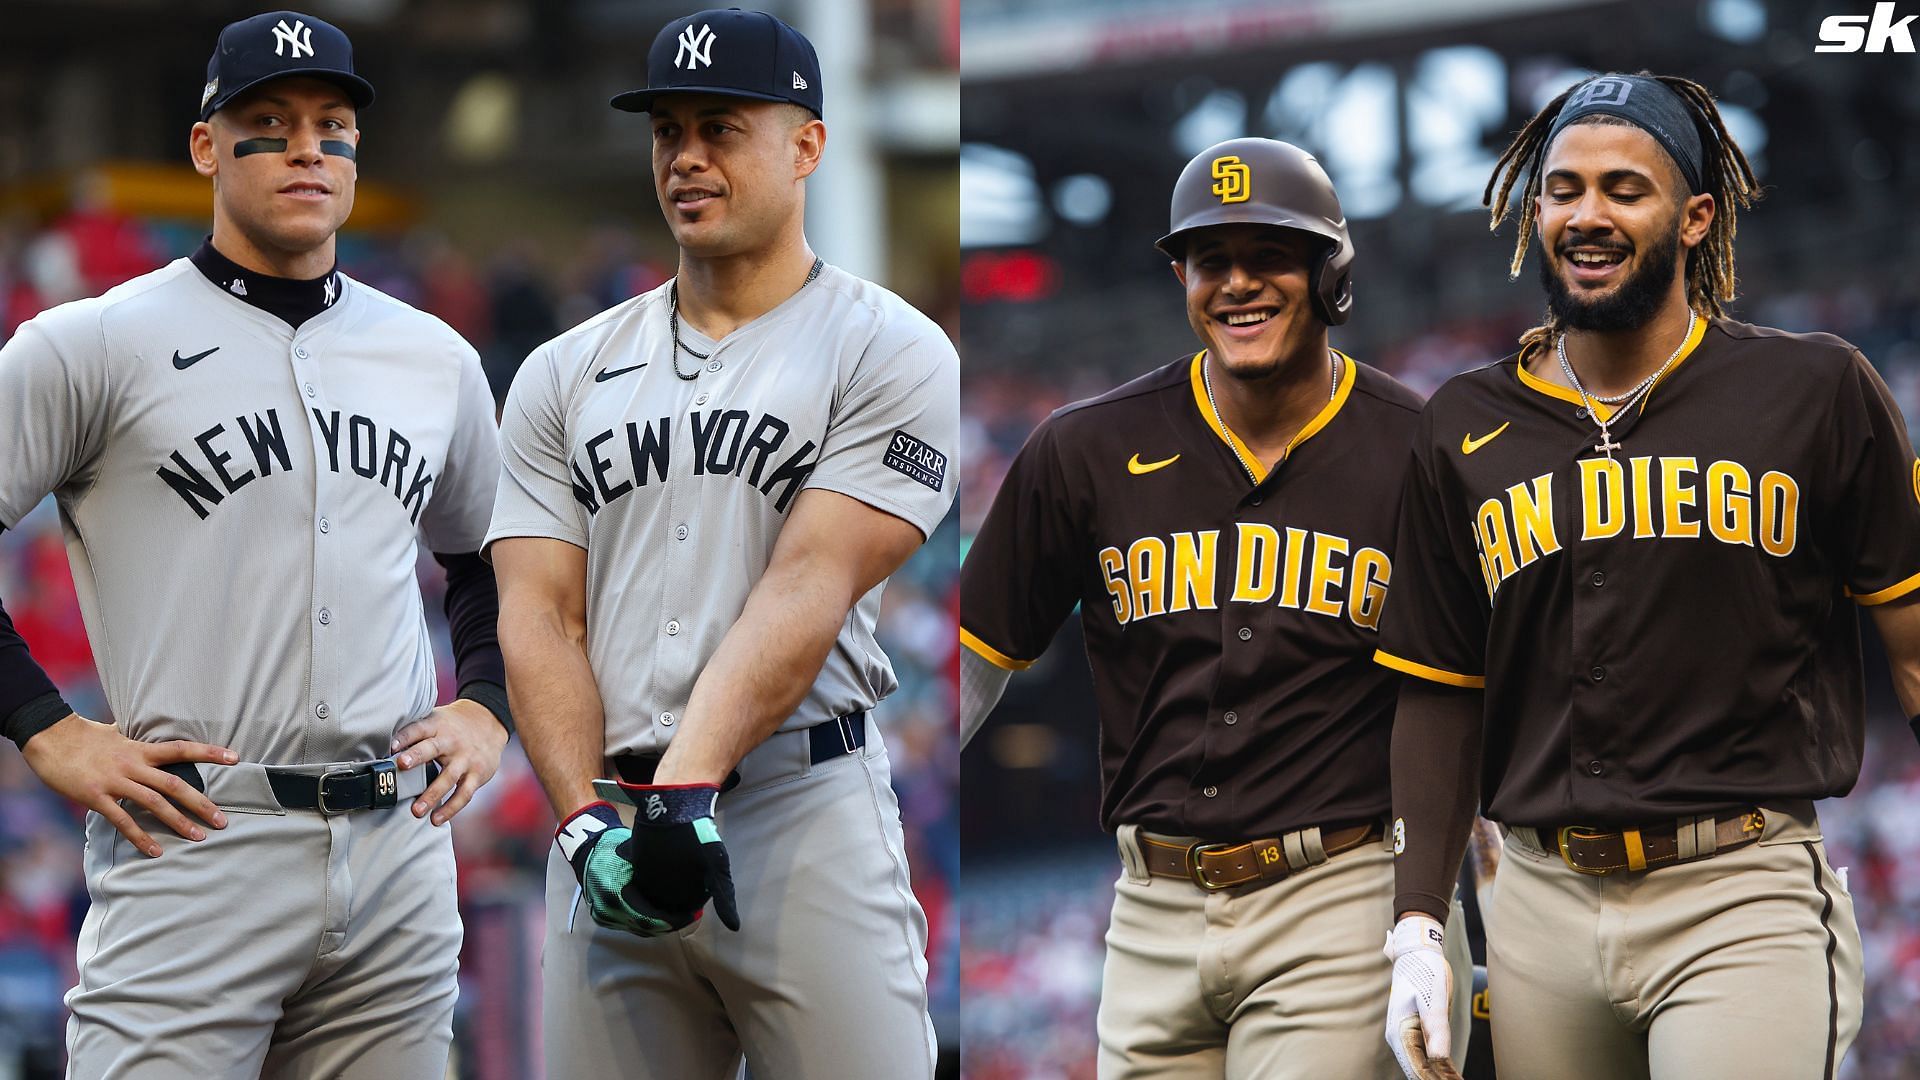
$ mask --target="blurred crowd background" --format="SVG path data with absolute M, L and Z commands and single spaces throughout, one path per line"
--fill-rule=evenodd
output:
M 963 548 L 1027 433 L 1052 410 L 1195 351 L 1177 283 L 1151 242 L 1166 230 L 1170 187 L 1187 159 L 1217 141 L 1249 134 L 1283 138 L 1313 150 L 1336 181 L 1357 247 L 1355 318 L 1332 334 L 1336 345 L 1428 394 L 1453 373 L 1503 357 L 1545 306 L 1531 266 L 1509 283 L 1512 225 L 1490 238 L 1481 198 L 1496 156 L 1538 107 L 1589 71 L 1644 70 L 1688 76 L 1708 86 L 1767 188 L 1767 198 L 1739 223 L 1737 318 L 1792 330 L 1837 332 L 1862 348 L 1887 379 L 1910 421 L 1920 421 L 1920 229 L 1910 211 L 1920 197 L 1920 74 L 1911 55 L 1815 54 L 1821 18 L 1874 5 L 1784 0 L 1275 0 L 1258 3 L 1149 0 L 966 0 L 962 16 L 962 150 Z M 1117 856 L 1098 826 L 1097 730 L 1082 640 L 1074 618 L 1037 666 L 1013 679 L 1003 704 L 963 756 L 962 836 L 968 867 L 960 909 L 966 1074 L 975 1080 L 1075 1080 L 1094 1076 L 1094 1019 Z M 1852 796 L 1820 807 L 1833 864 L 1849 866 L 1867 959 L 1866 1021 L 1842 1075 L 1858 1080 L 1920 1077 L 1920 760 L 1874 644 L 1867 661 L 1872 706 L 1866 770 Z
M 354 39 L 358 69 L 377 87 L 378 101 L 361 114 L 358 204 L 338 249 L 344 272 L 445 319 L 480 351 L 498 398 L 529 349 L 586 317 L 666 280 L 676 259 L 651 189 L 647 120 L 608 108 L 612 94 L 644 84 L 645 50 L 659 26 L 702 5 L 651 0 L 314 0 L 289 5 L 336 23 Z M 222 25 L 270 7 L 212 0 L 6 0 L 0 34 L 0 343 L 39 310 L 102 290 L 190 252 L 210 229 L 211 195 L 184 153 L 213 43 Z M 957 334 L 957 4 L 949 0 L 774 1 L 761 4 L 807 33 L 821 54 L 829 131 L 827 162 L 809 185 L 809 239 L 826 260 L 889 286 Z M 950 1069 L 958 1036 L 958 939 L 952 911 L 959 870 L 954 713 L 956 523 L 951 519 L 887 587 L 880 631 L 903 685 L 880 709 L 903 809 L 916 892 L 931 918 L 932 1010 Z M 454 823 L 465 929 L 454 1071 L 473 1080 L 537 1079 L 542 874 L 554 822 L 517 743 L 497 776 Z M 0 745 L 0 1080 L 62 1075 L 63 991 L 74 981 L 74 935 L 86 910 L 80 814 L 42 788 L 10 743 Z M 40 662 L 83 715 L 107 721 L 51 501 L 0 538 L 0 597 Z M 426 558 L 420 575 L 439 648 L 443 699 L 453 694 L 438 567 Z

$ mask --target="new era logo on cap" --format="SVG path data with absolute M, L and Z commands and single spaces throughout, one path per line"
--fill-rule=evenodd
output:
M 768 13 L 729 8 L 704 11 L 671 22 L 659 31 L 648 53 L 646 87 L 613 97 L 613 107 L 636 112 L 649 112 L 655 99 L 665 94 L 692 93 L 796 104 L 822 116 L 819 61 L 811 44 L 795 29 Z

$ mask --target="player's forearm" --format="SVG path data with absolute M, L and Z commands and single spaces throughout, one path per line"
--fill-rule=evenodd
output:
M 525 751 L 557 815 L 564 816 L 596 798 L 590 782 L 604 771 L 605 746 L 603 705 L 584 647 L 584 635 L 569 632 L 557 617 L 514 611 L 510 605 L 504 607 L 498 633 L 504 656 L 510 705 Z
M 1906 597 L 1869 608 L 1889 661 L 1889 668 L 1896 697 L 1908 717 L 1920 716 L 1920 593 L 1911 593 Z
M 1395 820 L 1395 913 L 1423 913 L 1445 924 L 1478 801 L 1485 692 L 1445 687 L 1410 677 L 1403 682 L 1394 724 L 1391 754 L 1392 789 Z
M 751 749 L 775 732 L 800 704 L 819 672 L 858 595 L 850 592 L 852 584 L 833 573 L 810 574 L 804 565 L 764 576 L 695 684 L 683 727 L 671 742 L 656 774 L 656 783 L 719 783 Z

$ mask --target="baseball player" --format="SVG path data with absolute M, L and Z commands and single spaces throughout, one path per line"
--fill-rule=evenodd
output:
M 1248 137 L 1221 143 L 1192 158 L 1173 187 L 1170 232 L 1157 243 L 1185 290 L 1188 320 L 1204 348 L 1105 394 L 1055 411 L 1028 439 L 997 494 L 962 570 L 963 733 L 976 731 L 1012 672 L 1032 665 L 1078 602 L 1099 701 L 1104 827 L 1116 833 L 1124 871 L 1117 882 L 1098 1021 L 1101 1078 L 1391 1077 L 1398 1070 L 1379 1037 L 1388 969 L 1378 946 L 1392 922 L 1392 859 L 1384 844 L 1389 726 L 1398 677 L 1370 662 L 1391 575 L 1398 490 L 1421 401 L 1393 379 L 1328 347 L 1328 330 L 1350 316 L 1353 249 L 1333 185 L 1312 156 L 1284 142 Z M 1455 938 L 1455 958 L 1466 978 L 1465 938 Z
M 1524 174 L 1514 274 L 1535 245 L 1549 309 L 1516 355 L 1455 377 L 1423 411 L 1401 513 L 1400 554 L 1378 660 L 1408 674 L 1394 729 L 1394 803 L 1405 829 L 1397 870 L 1393 1017 L 1444 1043 L 1446 995 L 1425 933 L 1437 925 L 1476 803 L 1507 832 L 1487 919 L 1496 1060 L 1503 1079 L 1834 1077 L 1862 1018 L 1862 946 L 1845 880 L 1827 864 L 1811 800 L 1846 794 L 1861 767 L 1863 678 L 1855 604 L 1871 612 L 1886 643 L 1902 705 L 1920 707 L 1920 469 L 1885 384 L 1855 347 L 1828 334 L 1791 334 L 1730 320 L 1735 216 L 1756 194 L 1754 176 L 1707 91 L 1686 79 L 1640 74 L 1590 77 L 1550 101 L 1504 153 L 1488 190 L 1496 224 Z
M 88 808 L 85 871 L 91 903 L 78 941 L 78 984 L 67 996 L 72 1078 L 439 1077 L 447 1067 L 460 932 L 448 822 L 495 770 L 508 733 L 492 578 L 477 555 L 499 470 L 492 402 L 475 352 L 445 325 L 337 272 L 334 235 L 353 207 L 358 111 L 374 98 L 341 31 L 311 16 L 281 11 L 233 23 L 221 32 L 189 143 L 193 164 L 215 186 L 213 236 L 192 255 L 105 293 L 40 314 L 0 350 L 0 523 L 17 524 L 49 491 L 56 496 L 82 608 L 113 724 L 74 715 L 0 616 L 0 719 L 44 783 Z M 423 542 L 445 565 L 462 700 L 436 708 L 434 662 L 413 567 Z
M 534 351 L 515 377 L 503 418 L 505 465 L 487 548 L 502 581 L 502 641 L 530 757 L 561 822 L 548 870 L 544 1029 L 548 1076 L 731 1080 L 744 1057 L 756 1080 L 808 1077 L 898 1080 L 931 1077 L 936 1050 L 926 1004 L 926 919 L 912 893 L 886 751 L 872 711 L 898 684 L 873 634 L 883 583 L 935 529 L 954 497 L 947 469 L 958 426 L 958 356 L 940 329 L 894 294 L 816 259 L 803 232 L 805 189 L 825 146 L 819 62 L 809 41 L 771 15 L 734 9 L 701 12 L 668 23 L 648 51 L 646 87 L 613 98 L 615 108 L 650 114 L 654 190 L 680 256 L 671 282 L 604 312 Z

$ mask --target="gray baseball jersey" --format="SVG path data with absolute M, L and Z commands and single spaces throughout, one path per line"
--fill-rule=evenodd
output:
M 183 259 L 92 299 L 62 305 L 25 324 L 0 352 L 0 523 L 15 524 L 49 492 L 56 494 L 82 610 L 109 706 L 122 731 L 136 740 L 192 739 L 230 747 L 245 761 L 277 765 L 384 757 L 396 729 L 428 713 L 437 700 L 433 657 L 415 573 L 419 539 L 441 553 L 475 551 L 483 538 L 500 460 L 491 398 L 474 351 L 445 324 L 341 275 L 338 299 L 297 329 L 221 290 Z
M 889 291 L 830 266 L 785 302 L 717 342 L 681 322 L 680 341 L 709 359 L 673 352 L 666 285 L 608 310 L 534 351 L 516 376 L 502 418 L 503 471 L 488 541 L 521 536 L 557 538 L 587 550 L 587 648 L 605 707 L 608 754 L 659 752 L 669 741 L 703 667 L 743 608 L 799 491 L 830 489 L 897 516 L 929 535 L 948 511 L 955 489 L 947 467 L 958 429 L 958 357 L 939 327 Z M 873 637 L 883 583 L 857 602 L 806 699 L 781 730 L 806 727 L 874 705 L 898 687 L 891 665 Z

